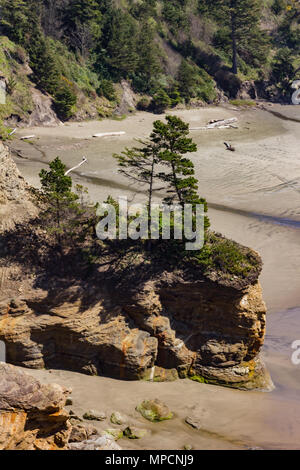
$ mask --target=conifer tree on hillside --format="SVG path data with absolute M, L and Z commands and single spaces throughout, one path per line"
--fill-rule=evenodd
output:
M 109 34 L 106 50 L 106 60 L 114 77 L 118 79 L 122 77 L 125 78 L 133 74 L 137 67 L 138 61 L 138 54 L 136 50 L 137 30 L 137 26 L 130 15 L 127 14 L 120 10 L 115 10 L 109 22 L 107 29 L 107 33 Z
M 73 49 L 78 50 L 83 58 L 87 58 L 89 54 L 93 49 L 96 43 L 99 39 L 101 35 L 102 17 L 99 7 L 100 2 L 97 0 L 71 0 L 62 10 L 62 25 L 64 30 L 64 34 L 67 41 Z
M 238 57 L 242 56 L 247 63 L 256 58 L 261 62 L 264 58 L 266 51 L 266 38 L 264 34 L 260 29 L 259 24 L 261 19 L 262 3 L 260 0 L 199 0 L 199 10 L 213 17 L 221 26 L 223 34 L 221 42 L 226 43 L 226 32 L 228 32 L 228 37 L 230 41 L 232 60 L 232 73 L 238 74 Z
M 136 48 L 138 55 L 138 60 L 135 74 L 134 75 L 134 85 L 139 91 L 147 93 L 151 88 L 151 78 L 159 75 L 162 71 L 156 46 L 154 42 L 155 31 L 149 22 L 146 21 L 141 23 L 136 42 Z
M 39 26 L 35 26 L 32 31 L 28 43 L 27 49 L 29 53 L 30 61 L 30 66 L 33 72 L 33 79 L 39 88 L 53 95 L 57 89 L 60 76 L 55 56 L 51 50 L 48 42 L 40 30 Z

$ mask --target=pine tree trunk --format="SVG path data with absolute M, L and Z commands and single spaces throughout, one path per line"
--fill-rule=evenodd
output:
M 153 186 L 154 172 L 155 160 L 153 156 L 153 159 L 151 169 L 151 173 L 149 189 L 148 206 L 148 233 L 149 239 L 147 240 L 146 247 L 147 251 L 151 251 L 152 247 L 151 234 L 151 210 L 153 191 Z
M 235 75 L 236 74 L 238 73 L 237 56 L 237 47 L 236 28 L 236 19 L 235 14 L 232 10 L 231 13 L 231 27 L 232 47 L 232 71 Z

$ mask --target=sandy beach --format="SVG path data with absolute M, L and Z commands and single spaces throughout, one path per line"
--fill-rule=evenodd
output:
M 199 193 L 207 198 L 209 205 L 209 215 L 213 229 L 257 250 L 263 258 L 264 264 L 261 280 L 268 309 L 267 335 L 263 355 L 276 387 L 272 393 L 244 392 L 195 383 L 189 380 L 160 384 L 140 382 L 124 382 L 98 377 L 89 377 L 63 371 L 32 371 L 33 375 L 43 380 L 60 383 L 73 389 L 74 411 L 79 414 L 91 408 L 109 412 L 122 410 L 134 422 L 150 431 L 149 436 L 135 443 L 125 440 L 119 441 L 122 448 L 180 449 L 188 443 L 196 449 L 221 449 L 258 447 L 270 449 L 288 448 L 295 449 L 300 447 L 298 437 L 300 430 L 300 367 L 291 363 L 291 343 L 300 337 L 300 107 L 274 105 L 266 111 L 259 109 L 239 109 L 231 106 L 213 107 L 173 112 L 195 127 L 205 126 L 211 119 L 238 118 L 238 129 L 192 130 L 191 135 L 198 145 L 198 151 L 191 155 L 199 182 Z M 88 186 L 91 199 L 102 202 L 109 194 L 116 197 L 126 194 L 136 202 L 143 200 L 143 188 L 129 187 L 128 182 L 118 174 L 117 164 L 111 155 L 134 145 L 134 139 L 147 137 L 151 131 L 153 121 L 164 117 L 145 113 L 137 113 L 122 121 L 109 120 L 68 124 L 52 128 L 19 129 L 10 146 L 20 155 L 13 158 L 27 181 L 36 187 L 39 183 L 38 174 L 41 168 L 47 168 L 47 163 L 58 155 L 70 169 L 86 156 L 88 160 L 73 177 L 74 182 Z M 146 422 L 135 412 L 135 407 L 142 399 L 156 397 L 164 400 L 175 413 L 174 421 L 153 425 Z M 194 408 L 203 409 L 203 429 L 197 432 L 184 423 L 184 419 Z M 127 134 L 117 137 L 92 138 L 94 133 L 123 131 Z M 236 152 L 225 151 L 224 141 L 234 144 Z M 37 137 L 22 142 L 19 137 L 32 134 Z M 104 428 L 111 427 L 108 422 L 100 424 Z

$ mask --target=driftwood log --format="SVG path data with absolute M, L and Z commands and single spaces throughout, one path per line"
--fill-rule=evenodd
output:
M 189 130 L 202 130 L 215 129 L 234 128 L 238 128 L 234 123 L 238 122 L 237 118 L 234 117 L 232 118 L 221 120 L 211 120 L 208 124 L 207 126 L 197 127 L 192 128 Z
M 101 133 L 94 134 L 93 137 L 98 137 L 115 136 L 119 136 L 124 135 L 127 133 L 123 131 L 119 132 L 115 132 Z

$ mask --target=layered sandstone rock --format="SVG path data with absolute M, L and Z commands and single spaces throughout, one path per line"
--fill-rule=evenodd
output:
M 185 269 L 161 265 L 157 262 L 133 261 L 132 256 L 123 270 L 117 272 L 117 267 L 106 261 L 87 282 L 83 275 L 72 278 L 64 279 L 53 271 L 49 272 L 42 266 L 36 269 L 34 256 L 27 261 L 26 270 L 22 264 L 21 254 L 15 253 L 10 258 L 11 266 L 7 267 L 5 248 L 0 242 L 2 253 L 0 268 L 0 339 L 6 343 L 7 361 L 13 364 L 33 368 L 55 367 L 93 374 L 105 375 L 121 379 L 168 380 L 190 377 L 201 382 L 210 382 L 242 388 L 269 388 L 271 384 L 269 377 L 258 357 L 265 336 L 266 309 L 258 279 L 261 269 L 260 255 L 246 248 L 249 256 L 255 260 L 255 268 L 247 277 L 221 276 L 216 271 L 204 276 L 199 267 L 187 265 Z M 4 210 L 9 211 L 9 203 L 22 208 L 24 219 L 24 204 L 32 204 L 28 195 L 28 188 L 20 176 L 5 147 L 0 147 L 0 196 Z M 37 235 L 31 242 L 39 249 L 39 240 Z M 14 209 L 9 220 L 17 215 Z M 27 230 L 33 231 L 30 223 Z M 10 237 L 16 237 L 13 230 Z
M 33 378 L 12 366 L 0 363 L 0 450 L 54 450 L 65 449 L 67 445 L 71 430 L 71 426 L 68 421 L 69 417 L 67 412 L 63 408 L 69 391 L 63 389 L 58 385 L 42 385 Z
M 8 361 L 17 365 L 33 368 L 55 367 L 124 379 L 175 379 L 177 373 L 182 378 L 191 377 L 195 380 L 205 381 L 244 388 L 267 388 L 270 384 L 268 376 L 257 356 L 264 341 L 266 317 L 266 310 L 260 285 L 256 283 L 239 290 L 207 280 L 188 282 L 178 279 L 170 280 L 170 275 L 167 281 L 149 282 L 133 291 L 113 293 L 100 286 L 97 290 L 90 290 L 87 298 L 85 289 L 81 286 L 63 290 L 49 293 L 39 291 L 39 297 L 23 299 L 2 303 L 0 307 L 0 339 L 6 343 Z

